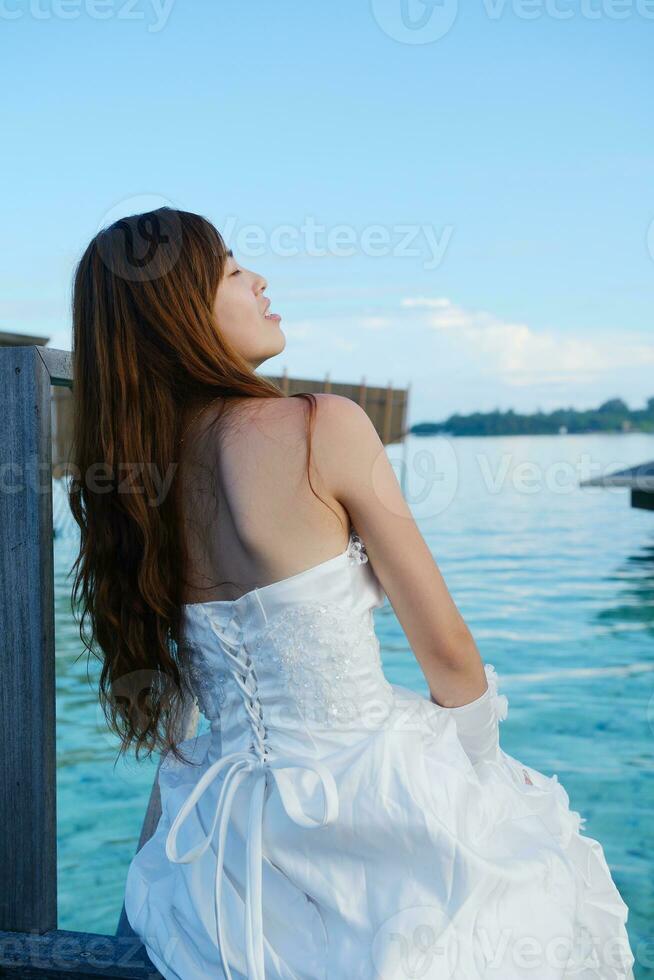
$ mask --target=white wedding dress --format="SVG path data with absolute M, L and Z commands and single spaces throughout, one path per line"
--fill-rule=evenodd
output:
M 545 980 L 633 978 L 633 958 L 625 928 L 628 910 L 613 881 L 600 843 L 580 832 L 582 821 L 555 775 L 549 777 L 500 751 L 497 759 L 472 764 L 462 746 L 452 714 L 420 694 L 385 680 L 372 613 L 386 598 L 359 536 L 352 530 L 346 552 L 302 572 L 230 600 L 186 604 L 184 633 L 194 693 L 212 729 L 180 743 L 187 765 L 166 754 L 159 771 L 162 812 L 156 831 L 130 862 L 124 907 L 152 962 L 167 980 L 409 980 Z M 485 667 L 497 720 L 506 716 L 507 699 L 498 693 L 494 667 Z

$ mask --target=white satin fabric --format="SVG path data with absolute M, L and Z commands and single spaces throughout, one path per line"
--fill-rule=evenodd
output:
M 500 751 L 496 758 L 472 764 L 458 739 L 454 718 L 430 700 L 384 677 L 372 614 L 385 600 L 360 538 L 353 531 L 346 552 L 303 572 L 232 600 L 185 605 L 185 648 L 198 699 L 212 729 L 181 744 L 185 765 L 166 755 L 158 772 L 163 812 L 156 830 L 129 865 L 125 894 L 126 915 L 155 966 L 167 980 L 409 980 L 615 980 L 633 977 L 633 958 L 626 932 L 628 910 L 613 881 L 600 844 L 581 832 L 582 821 L 555 775 L 549 777 Z M 485 665 L 498 720 L 506 717 L 507 703 L 491 665 Z

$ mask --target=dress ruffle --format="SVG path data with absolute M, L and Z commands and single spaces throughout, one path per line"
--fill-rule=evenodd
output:
M 401 685 L 392 685 L 398 712 L 387 719 L 386 734 L 376 733 L 347 755 L 332 754 L 331 765 L 341 799 L 350 801 L 335 824 L 297 839 L 300 858 L 291 859 L 293 828 L 280 825 L 284 810 L 267 801 L 274 814 L 264 868 L 266 977 L 318 980 L 405 980 L 406 971 L 383 941 L 385 924 L 411 906 L 411 875 L 415 874 L 415 905 L 424 905 L 431 886 L 430 909 L 439 938 L 456 951 L 456 963 L 450 973 L 438 962 L 421 977 L 458 980 L 521 980 L 528 976 L 544 980 L 633 980 L 633 961 L 626 930 L 628 909 L 614 884 L 600 843 L 580 832 L 584 819 L 570 807 L 568 794 L 555 775 L 549 777 L 501 750 L 497 759 L 471 765 L 458 741 L 454 724 L 429 700 Z M 130 868 L 125 910 L 136 932 L 148 937 L 148 953 L 164 977 L 195 980 L 211 965 L 213 975 L 222 976 L 210 903 L 198 904 L 193 897 L 211 894 L 214 850 L 190 865 L 171 865 L 163 854 L 169 829 L 189 793 L 216 756 L 215 734 L 209 732 L 181 744 L 182 753 L 200 766 L 183 765 L 169 755 L 158 772 L 163 813 L 159 825 Z M 335 896 L 333 888 L 311 890 L 311 881 L 327 875 L 340 857 L 345 867 L 360 866 L 352 881 L 374 880 L 363 837 L 395 844 L 395 881 L 386 874 L 376 880 L 370 932 L 356 937 L 361 946 L 360 973 L 340 972 L 338 956 L 328 950 L 325 918 L 340 901 L 346 910 L 353 895 Z M 236 805 L 224 881 L 233 977 L 247 976 L 242 950 L 243 883 L 238 876 L 244 860 L 245 818 Z M 220 788 L 218 783 L 204 797 L 196 825 L 187 829 L 186 847 L 206 833 Z M 508 700 L 499 691 L 493 667 L 487 671 L 499 718 L 507 716 Z M 559 936 L 560 947 L 542 955 L 550 958 L 533 969 L 533 948 Z M 525 928 L 515 942 L 527 944 L 524 955 L 509 945 L 500 961 L 504 942 L 515 934 L 515 923 Z M 420 720 L 401 726 L 400 713 Z M 345 916 L 343 938 L 345 948 L 348 923 Z M 425 869 L 434 868 L 431 884 Z M 308 860 L 319 873 L 306 870 Z
M 504 721 L 508 714 L 508 699 L 505 695 L 499 694 L 499 680 L 494 665 L 486 663 L 484 667 L 490 692 L 491 699 L 494 707 L 495 715 L 498 721 Z
M 537 897 L 533 914 L 538 915 L 538 901 L 543 906 L 542 895 L 551 896 L 551 905 L 565 909 L 560 935 L 563 942 L 570 934 L 572 947 L 562 972 L 532 973 L 539 980 L 550 976 L 568 980 L 633 980 L 634 959 L 627 933 L 628 908 L 614 883 L 600 842 L 582 832 L 587 820 L 571 807 L 568 793 L 555 774 L 548 776 L 499 749 L 496 759 L 470 763 L 456 737 L 455 723 L 441 707 L 400 685 L 393 685 L 397 698 L 424 700 L 426 711 L 437 713 L 445 725 L 452 720 L 450 738 L 461 750 L 457 758 L 459 773 L 466 773 L 470 790 L 466 803 L 468 818 L 460 843 L 498 883 L 488 900 L 497 903 L 492 914 L 481 910 L 476 922 L 481 933 L 482 921 L 493 919 L 499 936 L 499 921 L 509 930 L 514 922 L 524 921 L 529 891 Z M 440 756 L 448 740 L 447 729 L 437 730 L 426 756 L 434 779 L 419 782 L 416 791 L 425 785 L 438 786 Z M 502 722 L 508 715 L 509 699 L 499 692 L 499 680 L 493 664 L 484 665 L 497 719 Z M 519 889 L 526 897 L 523 910 L 507 901 L 504 913 L 501 906 L 513 879 L 516 884 L 522 877 L 526 887 Z M 470 976 L 490 977 L 501 976 L 505 980 L 514 974 L 490 969 L 490 962 L 474 964 L 480 972 Z M 524 842 L 524 859 L 521 871 L 522 852 L 518 842 Z M 517 970 L 515 977 L 528 975 Z M 516 865 L 515 878 L 510 866 Z

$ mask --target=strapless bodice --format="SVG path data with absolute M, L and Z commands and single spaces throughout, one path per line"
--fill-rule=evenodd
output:
M 336 780 L 325 759 L 332 753 L 382 730 L 394 704 L 393 688 L 384 677 L 378 640 L 374 630 L 373 609 L 383 605 L 385 594 L 371 567 L 362 539 L 352 530 L 345 552 L 304 571 L 236 598 L 188 604 L 184 607 L 182 656 L 191 687 L 212 729 L 205 759 L 205 771 L 177 813 L 166 839 L 166 854 L 170 861 L 186 864 L 198 859 L 210 845 L 218 826 L 217 856 L 214 885 L 214 904 L 217 939 L 226 978 L 231 980 L 222 926 L 221 895 L 227 828 L 232 815 L 236 791 L 245 780 L 250 781 L 246 813 L 241 816 L 243 838 L 247 840 L 245 910 L 247 975 L 254 980 L 264 980 L 262 878 L 264 806 L 274 785 L 285 816 L 298 828 L 309 829 L 335 823 L 339 813 L 339 795 Z M 200 843 L 179 854 L 179 837 L 188 839 L 204 795 L 217 780 L 221 786 L 208 831 Z M 162 764 L 165 780 L 183 772 L 169 752 Z
M 326 736 L 330 727 L 368 728 L 384 718 L 384 705 L 389 706 L 393 696 L 382 670 L 379 642 L 374 629 L 373 610 L 381 606 L 386 596 L 372 568 L 360 536 L 352 530 L 346 551 L 300 573 L 251 591 L 234 600 L 218 600 L 185 605 L 183 653 L 186 660 L 190 685 L 213 729 L 221 732 L 221 752 L 246 748 L 254 737 L 254 750 L 259 739 L 289 751 L 295 738 L 304 744 L 312 727 L 320 728 Z

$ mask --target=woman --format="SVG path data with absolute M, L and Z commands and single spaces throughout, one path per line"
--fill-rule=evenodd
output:
M 71 487 L 71 504 L 82 533 L 74 589 L 103 658 L 99 697 L 122 749 L 165 753 L 158 775 L 163 812 L 156 830 L 130 863 L 125 892 L 125 913 L 164 978 L 391 980 L 406 978 L 632 978 L 626 907 L 613 882 L 600 843 L 580 833 L 581 820 L 558 781 L 520 763 L 500 749 L 498 728 L 508 709 L 492 666 L 484 662 L 408 509 L 382 444 L 365 412 L 349 399 L 331 394 L 285 396 L 255 370 L 286 346 L 278 315 L 271 313 L 265 278 L 240 265 L 213 225 L 198 215 L 165 208 L 119 221 L 93 238 L 79 264 L 74 284 L 75 458 L 80 475 Z M 430 700 L 384 679 L 372 613 L 388 598 L 428 682 Z M 196 699 L 211 726 L 201 735 L 178 742 L 175 735 L 189 697 Z

